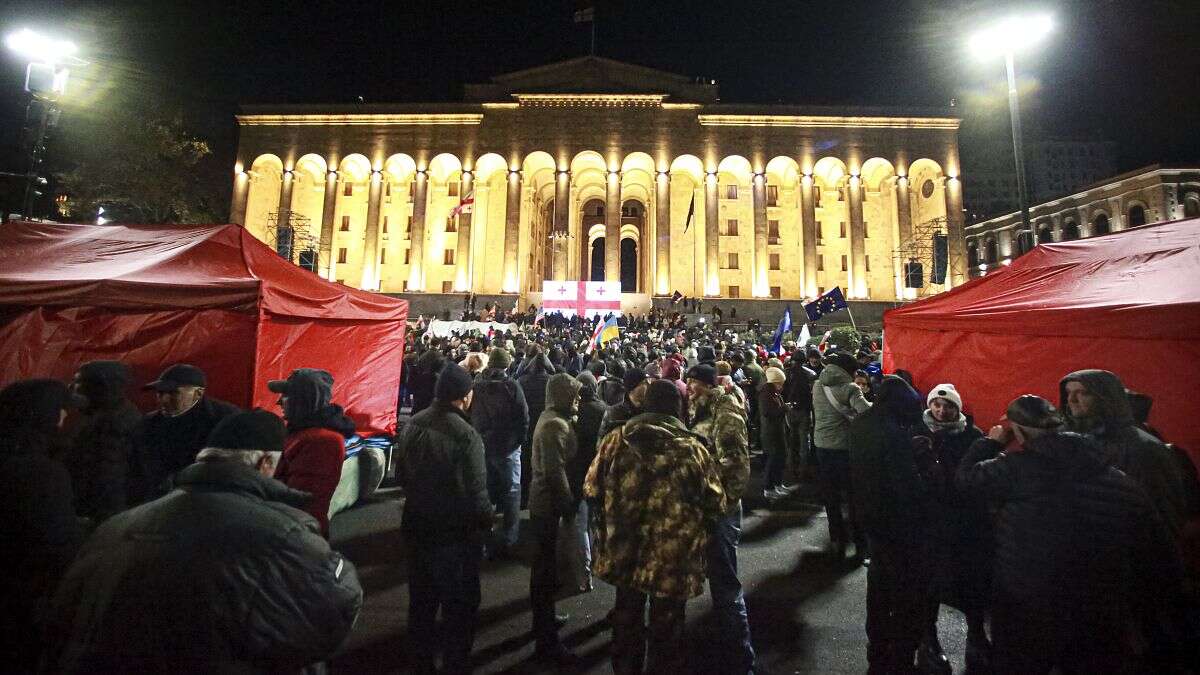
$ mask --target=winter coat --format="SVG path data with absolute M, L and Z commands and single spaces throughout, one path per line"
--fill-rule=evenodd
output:
M 871 404 L 866 401 L 861 390 L 853 382 L 852 375 L 836 365 L 830 364 L 825 366 L 813 387 L 812 400 L 814 415 L 814 443 L 817 448 L 847 450 L 850 419 L 846 413 L 861 414 L 870 408 Z M 839 411 L 830 401 L 827 391 L 844 411 Z
M 1177 535 L 1186 519 L 1186 502 L 1183 479 L 1171 450 L 1153 436 L 1136 426 L 1129 401 L 1121 382 L 1113 373 L 1101 370 L 1082 370 L 1069 374 L 1060 381 L 1060 407 L 1068 417 L 1068 423 L 1072 429 L 1090 436 L 1101 447 L 1104 459 L 1112 466 L 1122 471 L 1145 489 L 1171 532 Z M 1096 397 L 1100 407 L 1097 415 L 1089 420 L 1071 419 L 1067 403 L 1066 384 L 1073 381 L 1080 382 Z
M 854 494 L 865 529 L 873 540 L 899 546 L 911 547 L 924 545 L 928 535 L 930 494 L 927 476 L 923 476 L 907 428 L 919 413 L 920 405 L 916 392 L 899 378 L 889 376 L 880 384 L 880 402 L 859 416 L 849 425 L 848 446 Z
M 631 589 L 657 597 L 685 600 L 703 592 L 706 575 L 706 548 L 711 525 L 724 511 L 725 496 L 717 463 L 706 449 L 704 437 L 689 430 L 674 416 L 643 412 L 603 439 L 585 481 L 585 495 L 594 505 L 593 571 L 596 575 L 619 588 Z
M 692 431 L 704 438 L 711 455 L 718 464 L 724 494 L 728 502 L 726 506 L 727 510 L 735 507 L 742 497 L 750 476 L 749 450 L 747 424 L 747 413 L 734 398 L 718 387 L 714 387 L 693 403 L 690 413 Z
M 355 434 L 354 423 L 344 416 L 339 405 L 328 405 L 306 417 L 303 422 L 295 423 L 289 420 L 289 432 L 274 477 L 292 488 L 311 493 L 313 498 L 303 508 L 318 521 L 322 534 L 328 536 L 328 513 L 331 500 L 341 478 L 342 464 L 345 459 L 345 439 Z
M 931 537 L 943 547 L 975 542 L 986 544 L 992 539 L 992 527 L 986 501 L 973 494 L 962 492 L 955 482 L 955 476 L 964 456 L 973 443 L 985 435 L 974 425 L 972 416 L 963 416 L 962 430 L 940 429 L 933 431 L 924 421 L 912 426 L 909 431 L 911 437 L 929 439 L 928 475 L 931 504 Z M 931 414 L 926 410 L 925 418 Z
M 483 371 L 472 388 L 474 392 L 470 409 L 471 422 L 482 438 L 486 453 L 494 455 L 506 455 L 519 448 L 525 441 L 529 423 L 529 411 L 522 387 L 501 369 L 490 368 Z
M 412 410 L 414 415 L 428 407 L 434 399 L 434 388 L 436 384 L 437 377 L 446 361 L 441 352 L 435 349 L 429 349 L 418 357 L 416 367 L 410 378 L 409 388 L 413 398 L 413 405 Z
M 600 440 L 601 423 L 607 414 L 608 407 L 596 397 L 594 389 L 585 382 L 579 391 L 580 397 L 575 427 L 578 448 L 574 457 L 568 464 L 568 476 L 573 494 L 577 502 L 583 498 L 583 482 L 596 453 L 597 446 Z
M 793 405 L 793 409 L 805 415 L 811 414 L 813 402 L 812 397 L 813 386 L 817 378 L 817 373 L 807 366 L 803 359 L 790 358 L 787 363 L 785 388 L 783 394 L 784 400 Z
M 544 355 L 537 355 L 531 360 L 518 380 L 525 396 L 529 413 L 529 427 L 527 431 L 527 436 L 531 436 L 541 414 L 546 409 L 546 383 L 555 372 L 552 365 Z
M 758 412 L 760 424 L 759 440 L 762 448 L 766 451 L 777 448 L 786 448 L 788 436 L 787 409 L 782 396 L 773 384 L 765 383 L 759 387 L 757 394 L 758 400 Z
M 545 395 L 547 406 L 539 418 L 532 437 L 531 463 L 532 467 L 528 503 L 530 515 L 551 518 L 568 514 L 573 510 L 575 503 L 566 468 L 578 452 L 578 443 L 573 423 L 574 399 L 582 384 L 564 372 L 551 377 L 547 383 Z
M 68 572 L 54 597 L 48 631 L 51 673 L 135 672 L 140 673 L 225 672 L 252 673 L 293 672 L 330 657 L 349 633 L 363 602 L 354 566 L 327 546 L 314 519 L 293 507 L 309 497 L 236 461 L 203 461 L 178 472 L 175 490 L 162 498 L 113 517 L 93 534 Z
M 197 454 L 206 446 L 209 434 L 222 419 L 240 411 L 237 406 L 204 395 L 189 411 L 177 416 L 171 416 L 157 410 L 143 417 L 135 449 L 135 457 L 131 468 L 138 475 L 131 488 L 131 503 L 140 503 L 157 498 L 170 490 L 173 475 L 195 462 Z
M 996 529 L 996 588 L 999 600 L 1012 603 L 1056 626 L 1056 635 L 1046 639 L 1079 638 L 1097 640 L 1118 638 L 1125 622 L 1139 606 L 1160 601 L 1178 592 L 1182 573 L 1177 548 L 1156 509 L 1136 482 L 1102 461 L 1092 441 L 1075 433 L 1052 433 L 1029 440 L 1021 450 L 1002 454 L 1001 444 L 983 437 L 972 445 L 955 475 L 960 489 L 1000 503 Z
M 93 362 L 81 367 L 80 374 L 87 373 L 80 391 L 89 401 L 74 426 L 70 453 L 66 463 L 72 475 L 77 504 L 76 509 L 79 514 L 100 521 L 127 508 L 130 466 L 142 418 L 140 411 L 124 396 L 129 377 L 123 366 L 110 362 Z
M 436 401 L 431 407 L 412 417 L 398 436 L 396 450 L 398 474 L 406 494 L 401 527 L 405 536 L 430 543 L 458 543 L 481 540 L 479 535 L 491 527 L 493 508 L 487 492 L 483 441 L 463 412 L 447 403 Z
M 608 435 L 614 430 L 622 426 L 636 415 L 641 414 L 641 408 L 635 405 L 626 394 L 621 403 L 608 407 L 604 414 L 600 428 L 599 439 L 601 440 Z

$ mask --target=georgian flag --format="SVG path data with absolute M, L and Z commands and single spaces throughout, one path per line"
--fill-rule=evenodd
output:
M 451 210 L 450 217 L 454 217 L 464 213 L 473 213 L 474 194 L 473 189 L 463 197 L 458 205 Z
M 543 308 L 547 313 L 558 312 L 568 317 L 576 315 L 587 317 L 603 316 L 611 313 L 617 315 L 621 314 L 621 295 L 620 282 L 546 281 L 543 284 Z

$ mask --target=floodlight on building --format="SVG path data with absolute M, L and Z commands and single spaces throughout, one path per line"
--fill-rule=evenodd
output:
M 979 30 L 972 34 L 968 42 L 968 47 L 977 58 L 989 58 L 1023 52 L 1031 48 L 1048 35 L 1054 28 L 1053 18 L 1047 14 L 1014 16 L 1004 19 Z
M 26 28 L 6 36 L 5 40 L 6 46 L 16 53 L 32 62 L 54 65 L 71 63 L 79 48 L 71 41 L 51 38 Z

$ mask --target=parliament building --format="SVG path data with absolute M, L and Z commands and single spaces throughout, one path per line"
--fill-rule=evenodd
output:
M 722 102 L 715 83 L 597 57 L 584 57 L 494 77 L 490 83 L 466 86 L 462 103 L 245 106 L 238 117 L 239 139 L 231 218 L 287 257 L 332 281 L 389 293 L 511 295 L 535 302 L 546 280 L 620 280 L 624 297 L 645 300 L 677 291 L 692 297 L 804 299 L 840 285 L 850 299 L 893 301 L 923 296 L 963 283 L 968 275 L 956 119 L 952 109 L 927 110 L 750 105 Z

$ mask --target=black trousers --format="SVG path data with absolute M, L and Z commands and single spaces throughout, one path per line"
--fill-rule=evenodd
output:
M 873 561 L 868 569 L 866 629 L 868 640 L 868 661 L 870 674 L 903 674 L 913 672 L 916 652 L 922 633 L 928 622 L 928 611 L 930 592 L 927 581 L 927 554 L 916 545 L 897 544 L 873 538 L 870 543 Z
M 684 632 L 685 600 L 650 596 L 632 589 L 616 587 L 616 602 L 612 617 L 613 642 L 612 647 L 612 666 L 615 675 L 625 675 L 647 673 L 684 673 L 682 665 L 682 645 Z M 649 602 L 649 627 L 646 621 L 646 607 Z
M 442 673 L 470 673 L 470 657 L 481 598 L 479 568 L 482 555 L 481 544 L 476 542 L 436 543 L 417 539 L 407 542 L 409 585 L 408 647 L 414 674 L 436 673 L 435 661 L 440 650 L 443 657 Z M 445 628 L 439 638 L 437 629 L 437 616 L 440 608 Z
M 1056 668 L 1064 675 L 1120 674 L 1142 672 L 1127 651 L 1122 628 L 1116 619 L 1104 625 L 1092 620 L 1092 626 L 1083 626 L 1088 622 L 1079 616 L 1072 620 L 1069 608 L 1032 607 L 1008 600 L 1001 595 L 992 605 L 993 671 L 996 675 L 1042 675 Z
M 827 514 L 827 522 L 831 541 L 849 543 L 851 535 L 860 555 L 866 550 L 866 537 L 863 531 L 851 479 L 849 452 L 845 449 L 817 448 L 822 484 L 823 499 Z M 851 534 L 848 530 L 843 513 L 843 503 L 848 506 Z
M 558 581 L 556 552 L 559 519 L 554 517 L 530 516 L 529 528 L 534 544 L 534 550 L 530 572 L 530 602 L 532 614 L 532 632 L 539 649 L 557 649 L 560 645 L 557 627 L 555 623 L 555 600 L 559 585 Z

